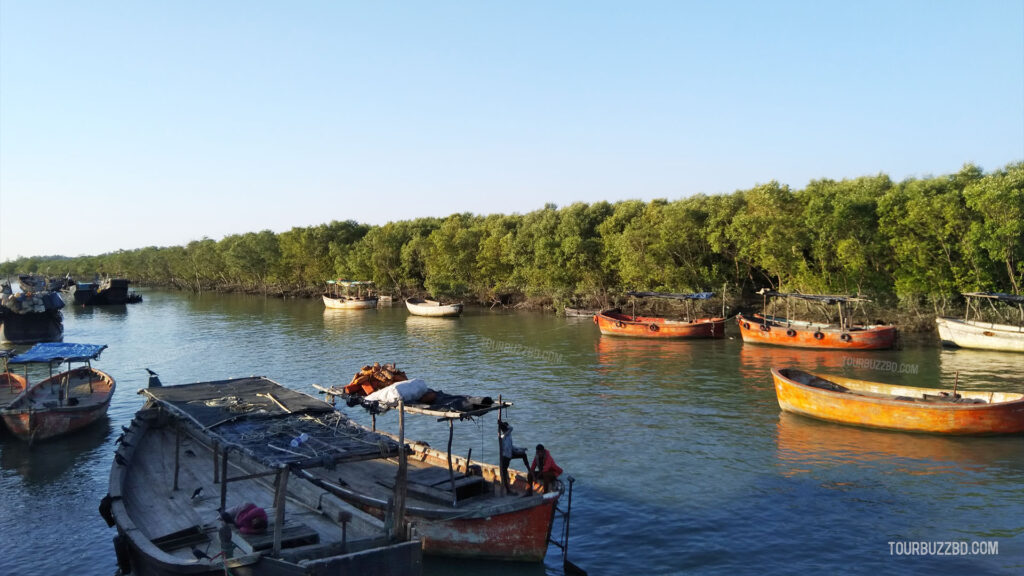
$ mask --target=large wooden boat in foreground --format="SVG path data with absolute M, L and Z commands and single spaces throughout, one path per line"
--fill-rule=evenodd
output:
M 376 308 L 378 303 L 378 297 L 372 282 L 366 281 L 327 280 L 328 289 L 322 296 L 326 308 L 333 309 L 361 309 Z
M 829 305 L 836 304 L 839 308 L 839 324 L 821 323 L 791 319 L 765 314 L 756 314 L 749 316 L 738 314 L 736 318 L 744 342 L 821 349 L 872 350 L 892 349 L 896 346 L 898 333 L 895 326 L 853 324 L 845 312 L 845 304 L 869 301 L 859 297 L 791 293 L 789 294 L 763 290 L 759 292 L 766 298 L 779 297 L 819 302 Z
M 966 348 L 1002 351 L 1024 352 L 1024 296 L 999 293 L 966 293 L 962 295 L 967 299 L 965 318 L 961 319 L 946 317 L 936 318 L 939 335 L 943 344 Z M 999 324 L 970 318 L 972 307 L 972 299 L 986 300 L 1011 305 L 1016 305 L 1020 311 L 1021 317 L 1019 325 Z
M 952 391 L 885 384 L 837 376 L 823 376 L 791 368 L 771 369 L 780 408 L 785 411 L 824 420 L 867 427 L 950 435 L 980 435 L 1024 433 L 1024 394 L 957 390 Z
M 620 308 L 603 310 L 594 316 L 594 323 L 599 327 L 601 334 L 660 339 L 707 338 L 725 338 L 725 317 L 708 317 L 676 320 L 662 317 L 650 317 L 623 313 Z M 641 298 L 652 297 L 689 301 L 694 300 L 707 300 L 714 295 L 710 292 L 682 294 L 647 292 L 627 292 L 628 295 Z
M 122 573 L 149 575 L 233 575 L 264 576 L 365 575 L 385 576 L 421 573 L 421 549 L 418 541 L 405 541 L 394 528 L 352 506 L 304 477 L 303 469 L 320 466 L 342 474 L 359 459 L 399 456 L 399 445 L 348 423 L 330 405 L 259 376 L 230 380 L 143 389 L 147 402 L 119 441 L 110 476 L 109 493 L 100 508 L 108 522 L 119 531 L 114 543 Z M 229 512 L 248 502 L 265 511 L 268 525 L 262 531 L 235 524 Z
M 106 416 L 115 387 L 115 381 L 110 375 L 91 366 L 91 361 L 97 359 L 107 345 L 100 345 L 65 343 L 39 343 L 29 350 L 10 359 L 9 364 L 17 365 L 42 364 L 50 367 L 51 376 L 29 386 L 0 411 L 0 416 L 10 431 L 23 440 L 33 442 L 47 439 L 74 432 Z M 69 370 L 53 375 L 52 368 L 66 362 Z M 71 369 L 71 363 L 84 363 L 78 367 Z

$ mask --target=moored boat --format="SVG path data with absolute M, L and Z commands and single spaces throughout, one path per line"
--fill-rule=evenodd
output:
M 425 444 L 412 442 L 407 479 L 406 516 L 423 542 L 423 552 L 429 555 L 541 563 L 545 557 L 559 500 L 566 489 L 560 481 L 546 494 L 534 483 L 527 472 L 508 468 L 513 495 L 503 492 L 500 467 L 451 454 L 454 421 L 479 418 L 512 405 L 508 402 L 494 401 L 490 398 L 446 394 L 426 388 L 419 380 L 420 397 L 402 402 L 401 413 L 422 414 L 447 424 L 449 433 L 448 452 L 436 450 Z M 374 459 L 361 462 L 346 471 L 330 472 L 320 468 L 311 468 L 304 471 L 333 492 L 378 517 L 386 515 L 388 497 L 398 464 L 394 460 Z M 350 406 L 361 403 L 375 415 L 385 402 L 354 397 L 341 387 L 316 387 L 329 398 L 344 397 Z M 374 394 L 386 393 L 404 386 L 415 388 L 413 380 L 378 389 Z
M 819 349 L 878 350 L 894 348 L 897 343 L 898 332 L 894 325 L 868 325 L 851 323 L 844 307 L 848 303 L 870 301 L 859 297 L 791 293 L 791 294 L 763 290 L 759 293 L 766 298 L 773 297 L 791 298 L 837 305 L 839 309 L 839 324 L 813 322 L 793 319 L 765 314 L 737 315 L 737 322 L 743 342 Z
M 39 343 L 26 352 L 9 359 L 8 364 L 39 364 L 50 366 L 51 376 L 27 387 L 0 412 L 0 416 L 10 431 L 23 440 L 32 442 L 49 439 L 76 431 L 97 421 L 106 415 L 115 387 L 115 381 L 109 374 L 92 367 L 91 362 L 99 358 L 106 345 L 63 343 Z M 68 371 L 52 375 L 53 366 L 68 363 Z M 82 363 L 79 367 L 71 368 L 72 363 Z
M 1015 393 L 957 390 L 950 391 L 879 383 L 838 376 L 825 376 L 790 368 L 772 368 L 771 372 L 780 408 L 785 411 L 824 420 L 867 427 L 951 435 L 979 435 L 1024 433 L 1024 394 Z
M 935 318 L 942 344 L 967 348 L 1001 351 L 1024 352 L 1024 296 L 999 293 L 979 293 L 963 293 L 967 301 L 965 317 L 961 319 L 946 317 Z M 1021 320 L 1019 325 L 1003 324 L 983 321 L 977 318 L 971 320 L 972 299 L 986 300 L 1016 306 L 1021 310 Z
M 601 334 L 660 339 L 695 338 L 725 338 L 725 317 L 703 317 L 692 319 L 687 318 L 678 320 L 661 317 L 643 316 L 623 313 L 620 307 L 601 311 L 593 317 L 594 323 L 599 327 Z M 707 300 L 714 295 L 710 292 L 687 294 L 681 294 L 646 292 L 627 292 L 628 295 L 641 298 L 652 297 L 689 301 L 694 300 Z
M 432 317 L 455 317 L 461 315 L 463 308 L 463 303 L 445 304 L 435 300 L 416 298 L 410 298 L 406 300 L 406 305 L 409 312 L 414 315 Z
M 63 336 L 63 317 L 60 311 L 64 304 L 59 292 L 46 290 L 36 292 L 26 291 L 14 293 L 10 285 L 5 282 L 0 289 L 0 342 L 18 344 L 59 341 Z M 27 283 L 22 286 L 32 286 Z
M 335 309 L 360 309 L 377 308 L 378 300 L 373 282 L 363 281 L 329 280 L 327 291 L 321 295 L 326 308 Z
M 109 493 L 100 508 L 106 520 L 119 531 L 114 543 L 122 573 L 173 575 L 183 574 L 271 576 L 337 574 L 412 575 L 421 573 L 421 548 L 417 541 L 401 541 L 396 531 L 301 477 L 302 468 L 315 464 L 343 469 L 359 458 L 399 454 L 398 443 L 385 443 L 339 421 L 330 405 L 259 376 L 229 380 L 142 389 L 147 401 L 119 441 L 110 475 Z

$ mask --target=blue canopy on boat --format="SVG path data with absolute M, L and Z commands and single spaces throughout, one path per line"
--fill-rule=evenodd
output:
M 9 363 L 13 364 L 32 363 L 47 363 L 57 361 L 76 361 L 80 362 L 98 358 L 107 345 L 82 344 L 59 342 L 37 343 L 29 350 L 10 359 Z

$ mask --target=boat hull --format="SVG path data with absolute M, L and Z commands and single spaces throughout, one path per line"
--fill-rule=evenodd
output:
M 429 317 L 455 317 L 461 315 L 464 305 L 460 303 L 445 305 L 435 302 L 423 300 L 410 299 L 406 301 L 407 310 L 413 315 Z
M 32 386 L 14 400 L 0 414 L 8 429 L 16 436 L 25 441 L 35 442 L 65 435 L 83 428 L 101 419 L 106 415 L 116 385 L 112 377 L 96 369 L 77 369 L 44 380 Z M 77 391 L 75 396 L 67 396 L 79 402 L 74 405 L 60 401 L 60 382 L 67 374 L 71 374 L 70 379 L 73 383 L 70 388 Z M 86 393 L 91 379 L 93 383 L 92 392 Z
M 323 299 L 326 308 L 335 309 L 361 309 L 376 308 L 378 302 L 378 298 L 365 298 L 361 299 L 343 298 L 337 298 L 326 295 L 322 295 Z
M 963 320 L 944 317 L 938 317 L 936 321 L 940 338 L 944 345 L 951 345 L 966 348 L 1001 351 L 1024 352 L 1024 327 Z
M 510 561 L 543 562 L 548 545 L 547 541 L 557 500 L 549 498 L 540 505 L 509 513 L 485 517 L 448 520 L 432 519 L 409 515 L 410 521 L 415 523 L 417 531 L 420 535 L 424 553 L 429 555 Z
M 25 344 L 41 342 L 53 342 L 62 340 L 64 332 L 61 313 L 57 310 L 48 310 L 44 312 L 22 314 L 6 313 L 0 315 L 0 342 L 15 344 Z
M 832 325 L 793 321 L 757 315 L 750 317 L 738 314 L 737 321 L 744 343 L 753 343 L 818 349 L 873 350 L 891 349 L 896 346 L 898 332 L 895 326 L 858 326 L 844 331 Z
M 605 310 L 594 316 L 594 321 L 598 326 L 602 334 L 643 338 L 663 339 L 710 338 L 724 338 L 725 332 L 725 318 L 703 318 L 692 321 L 678 321 L 655 317 L 632 316 L 620 313 L 616 310 Z
M 795 379 L 788 370 L 771 369 L 780 408 L 784 411 L 834 422 L 873 428 L 948 435 L 979 435 L 1016 434 L 1024 432 L 1024 396 L 1019 394 L 961 391 L 962 397 L 987 401 L 983 404 L 919 401 L 925 394 L 938 395 L 941 390 L 889 385 L 829 375 L 827 380 L 851 390 L 846 392 L 828 390 L 808 385 Z

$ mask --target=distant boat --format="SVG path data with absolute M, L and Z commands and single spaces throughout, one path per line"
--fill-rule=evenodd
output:
M 64 304 L 59 292 L 46 290 L 14 293 L 9 284 L 4 284 L 0 290 L 0 342 L 18 344 L 59 341 L 63 336 L 63 317 L 60 311 Z
M 1024 296 L 1001 293 L 979 293 L 964 293 L 963 295 L 967 300 L 967 311 L 963 319 L 944 317 L 936 318 L 940 338 L 943 344 L 966 348 L 1003 351 L 1024 352 L 1024 311 L 1021 312 L 1021 321 L 1019 325 L 999 324 L 970 319 L 972 298 L 987 300 L 1021 307 L 1024 303 Z
M 660 339 L 711 338 L 725 338 L 725 317 L 705 317 L 679 320 L 660 317 L 639 316 L 634 314 L 626 314 L 619 308 L 600 311 L 594 318 L 594 323 L 599 327 L 601 334 Z M 683 294 L 648 292 L 626 292 L 629 295 L 641 298 L 652 297 L 681 300 L 685 301 L 710 299 L 714 293 L 706 292 L 690 294 Z
M 419 540 L 400 541 L 399 531 L 304 478 L 304 468 L 323 465 L 340 473 L 364 458 L 397 457 L 399 443 L 339 425 L 330 405 L 260 376 L 229 380 L 142 389 L 148 401 L 125 430 L 111 465 L 108 495 L 100 505 L 101 515 L 119 532 L 113 543 L 121 573 L 170 576 L 185 575 L 314 576 L 328 574 L 418 575 L 422 570 L 422 554 Z M 250 523 L 237 513 L 249 503 L 260 524 Z
M 767 298 L 772 297 L 792 298 L 839 305 L 839 324 L 819 323 L 791 319 L 764 314 L 748 316 L 739 313 L 736 318 L 744 342 L 821 349 L 876 350 L 894 348 L 897 341 L 897 328 L 890 325 L 865 325 L 851 324 L 843 306 L 852 302 L 868 302 L 869 300 L 859 297 L 786 293 L 763 290 L 758 293 Z
M 440 317 L 453 317 L 461 315 L 463 308 L 463 303 L 447 304 L 442 304 L 438 301 L 428 299 L 410 298 L 406 300 L 407 309 L 410 313 L 417 316 Z
M 21 439 L 31 443 L 74 432 L 100 419 L 106 415 L 115 387 L 115 381 L 110 375 L 91 366 L 91 361 L 97 359 L 107 345 L 63 343 L 42 343 L 34 345 L 31 349 L 8 360 L 8 364 L 44 364 L 48 366 L 77 363 L 82 365 L 30 385 L 4 409 L 0 411 L 0 415 L 10 431 Z
M 563 309 L 566 317 L 592 317 L 601 312 L 597 309 L 584 309 L 578 308 L 566 307 Z
M 950 392 L 934 389 L 892 385 L 837 376 L 822 376 L 792 368 L 771 369 L 780 408 L 785 411 L 824 420 L 867 427 L 951 435 L 977 435 L 1024 433 L 1024 394 L 1013 393 L 954 390 Z
M 74 305 L 86 306 L 97 305 L 119 305 L 142 302 L 142 297 L 136 293 L 129 291 L 130 280 L 123 278 L 105 278 L 101 280 L 90 282 L 79 282 L 68 279 L 62 291 Z
M 374 282 L 366 281 L 327 280 L 328 289 L 322 296 L 326 308 L 335 309 L 359 309 L 376 308 L 378 303 Z

